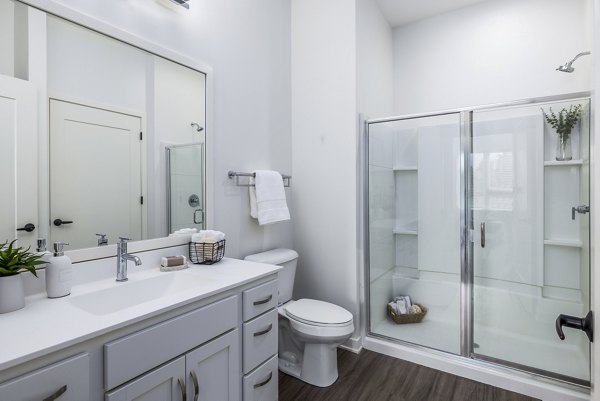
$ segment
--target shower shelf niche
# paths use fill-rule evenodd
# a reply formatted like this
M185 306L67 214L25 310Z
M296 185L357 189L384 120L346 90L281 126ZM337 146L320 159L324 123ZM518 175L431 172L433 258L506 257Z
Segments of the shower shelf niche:
M555 240L548 239L544 240L544 245L560 246L569 247L581 248L582 246L582 242L578 240Z
M551 161L546 161L544 162L544 166L548 167L567 166L578 166L583 164L583 161L581 160L558 161L553 160Z
M418 235L418 234L417 230L412 228L406 227L396 227L395 229L394 227L393 233L397 235Z

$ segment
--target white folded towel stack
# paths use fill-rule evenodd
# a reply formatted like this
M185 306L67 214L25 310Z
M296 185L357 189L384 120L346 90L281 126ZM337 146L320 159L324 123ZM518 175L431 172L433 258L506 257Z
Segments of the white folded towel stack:
M191 246L195 252L198 259L205 260L216 260L221 250L222 253L224 245L222 244L216 244L220 241L225 240L225 235L223 232L211 230L200 230L197 234L193 234L191 238L192 243Z
M198 229L196 228L186 228L178 230L174 231L171 235L170 233L169 236L175 236L190 235L194 234L198 232Z
M223 232L212 230L202 230L197 233L192 235L191 241L195 243L214 243L225 239L225 235Z
M389 302L389 306L399 315L405 315L410 313L410 308L412 307L412 303L409 296L396 296L393 301Z
M290 214L287 206L282 175L276 171L262 170L255 171L254 186L249 186L251 217L258 219L259 225L265 225L283 221L290 220Z

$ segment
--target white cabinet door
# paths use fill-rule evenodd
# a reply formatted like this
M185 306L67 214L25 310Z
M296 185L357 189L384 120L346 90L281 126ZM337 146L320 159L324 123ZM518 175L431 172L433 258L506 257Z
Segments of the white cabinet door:
M37 165L38 156L37 151L37 117L36 94L34 86L29 82L6 76L0 76L0 171L2 171L2 189L0 193L0 243L18 238L20 246L35 246L38 233L38 217L37 200L38 196ZM33 224L37 228L32 231L16 230L28 224Z
M185 390L184 375L185 371L185 358L183 356L142 376L115 390L106 394L106 401L179 401L183 399L183 393Z
M239 345L240 341L238 328L190 352L186 356L187 399L195 401L203 400L228 401L237 401L241 399L240 390L241 386L240 353Z
M96 232L106 234L113 243L120 235L136 240L143 239L142 170L141 119L138 117L67 102L50 100L50 237L53 242L59 241L68 243L75 249L97 246ZM57 220L68 223L59 224Z
M89 400L90 393L89 378L89 358L88 354L82 354L54 364L17 378L1 385L0 386L0 400L13 401L44 401L48 400L65 401L84 401Z

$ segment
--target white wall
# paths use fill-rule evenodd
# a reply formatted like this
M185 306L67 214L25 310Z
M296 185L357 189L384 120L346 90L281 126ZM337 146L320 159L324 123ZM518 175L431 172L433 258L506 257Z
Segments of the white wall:
M590 90L591 58L587 57L576 61L574 74L558 73L555 68L591 46L591 21L586 15L589 11L589 0L507 0L503 1L489 1L399 27L394 30L395 74L395 114L405 114L479 105L557 94Z
M66 6L211 66L214 70L214 127L207 132L208 140L214 140L215 227L227 233L227 255L235 257L277 246L292 247L291 223L283 223L261 229L249 216L247 190L233 186L226 176L227 170L249 171L262 168L271 168L287 173L291 172L290 57L290 2L280 0L253 0L242 2L231 0L208 2L193 1L189 11L174 11L157 1L137 0L96 0L84 2L76 0L53 0L53 2Z
M2 55L0 58L0 74L10 76L14 76L14 15L14 1L0 1L0 51Z
M393 46L393 31L374 0L356 0L357 12L356 18L357 30L357 100L358 112L366 119L390 116L393 112L393 87L394 69ZM393 233L394 219L394 175L390 156L387 164L383 155L392 153L392 136L386 139L384 134L377 142L383 146L371 149L369 185L377 190L369 193L371 217L379 220L370 226L371 262L370 260L371 275L370 292L371 322L385 318L385 306L392 296L392 281L389 277L395 264L395 237ZM358 295L362 316L366 317L364 249L364 213L362 190L360 185L357 194L357 202L359 206L358 221L357 255L359 291ZM358 157L357 176L361 185L365 183L359 180L365 178L361 169L363 155L359 152ZM361 320L361 336L367 331L366 318ZM390 274L380 274L382 269ZM381 275L377 281L372 280Z
M50 97L66 98L92 105L99 104L119 110L126 110L140 115L146 112L146 100L147 64L152 61L152 55L105 36L52 16L48 16L47 25L47 50L48 92Z
M356 260L356 157L357 150L356 5L346 0L292 0L292 129L293 197L294 243L300 255L294 294L296 298L307 297L333 302L347 309L358 319Z
M393 31L374 0L356 0L357 9L356 22L357 57L358 111L368 118L388 117L393 113L394 89L394 53Z
M371 117L389 115L393 108L393 84L392 31L379 9L371 0L358 0L350 2L343 0L294 0L292 4L292 145L293 163L294 242L300 256L294 296L321 299L343 306L354 314L356 321L356 338L360 330L359 305L362 291L359 287L362 271L358 268L362 263L362 238L357 230L362 229L357 210L361 198L358 192L358 113L363 113Z

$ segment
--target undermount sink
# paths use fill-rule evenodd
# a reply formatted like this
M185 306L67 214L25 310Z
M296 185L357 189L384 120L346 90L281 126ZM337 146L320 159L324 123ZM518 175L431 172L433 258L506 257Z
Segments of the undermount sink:
M114 287L104 289L77 296L72 297L67 301L74 306L94 315L105 315L113 313L167 296L191 289L200 285L198 279L186 274L167 274L159 276L140 280L141 281L131 281L123 283L115 283ZM207 281L204 278L202 282Z

